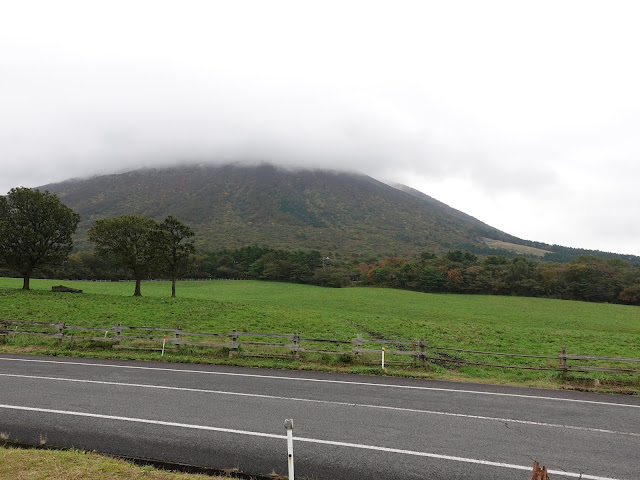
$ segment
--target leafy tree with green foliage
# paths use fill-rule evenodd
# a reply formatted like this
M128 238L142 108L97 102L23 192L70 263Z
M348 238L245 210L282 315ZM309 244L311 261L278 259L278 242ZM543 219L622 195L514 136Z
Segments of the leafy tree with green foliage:
M380 286L389 286L391 279L391 274L389 269L385 266L377 266L371 271L370 278L372 284Z
M195 234L192 229L172 216L168 216L159 226L162 233L162 241L160 254L163 259L163 266L165 271L169 274L172 284L172 299L176 296L175 292L176 288L176 281L177 277L188 272L191 266L190 260L195 251L193 240Z
M141 296L140 282L148 275L150 270L158 266L159 262L159 251L163 242L163 235L160 231L158 223L152 219L134 215L124 215L116 218L97 220L89 230L89 239L96 244L96 254L108 257L115 266L127 268L131 271L136 282L134 296Z
M420 276L420 284L421 290L428 292L441 292L444 287L445 276L444 270L438 267L430 266L425 268L424 268Z
M348 274L342 269L331 266L328 267L316 269L311 279L311 283L320 286L336 288L344 287L350 284L350 280Z
M469 266L477 262L478 259L477 256L469 252L465 252L460 250L453 251L449 251L444 257L451 262L465 266Z
M623 289L619 294L618 299L623 303L633 305L640 305L640 285L633 285Z
M23 276L23 290L29 290L30 279L35 269L59 265L66 259L72 249L72 238L81 217L60 201L56 195L47 191L43 192L24 187L12 188L6 197L0 197L0 261Z
M47 278L59 278L82 280L117 280L126 278L124 270L115 268L110 264L106 258L97 255L92 251L90 252L84 251L71 254L61 267L52 269L47 269Z

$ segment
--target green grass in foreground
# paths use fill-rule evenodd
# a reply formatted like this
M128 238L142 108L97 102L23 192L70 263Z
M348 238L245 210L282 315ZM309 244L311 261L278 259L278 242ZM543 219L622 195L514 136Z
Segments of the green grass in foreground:
M147 466L137 466L122 460L87 452L71 450L46 450L24 449L0 446L0 478L16 480L65 480L69 479L80 480L200 480L208 479L219 480L229 477L213 477L205 475L196 475L163 471Z
M226 333L233 329L255 332L288 333L296 331L303 336L349 340L362 332L367 337L378 335L390 339L424 339L433 345L487 351L555 356L563 346L568 353L637 358L640 351L640 311L639 307L533 298L434 294L375 288L330 289L304 285L248 281L178 282L176 299L170 299L169 282L145 282L142 287L143 298L132 298L134 284L128 282L98 283L32 279L32 292L21 292L21 279L0 278L0 316L12 319L53 322L63 321L71 325L111 327L119 322L123 325L181 327L187 331ZM472 379L495 382L524 383L549 386L558 385L558 373L469 367L443 368L435 366L427 372L395 368L396 374L456 379ZM289 368L309 368L295 360L275 360L235 359L233 363ZM116 352L102 348L93 349L92 355L155 359L159 355L146 353ZM611 378L637 391L638 379L628 375L617 376L598 374L598 378ZM85 290L82 295L49 292L51 286L61 284ZM195 352L190 360L228 363L227 358L199 358ZM371 368L348 365L346 370L370 372ZM189 358L165 356L164 360L189 361ZM1 351L12 351L11 341L6 343ZM556 361L549 361L550 366L558 365Z

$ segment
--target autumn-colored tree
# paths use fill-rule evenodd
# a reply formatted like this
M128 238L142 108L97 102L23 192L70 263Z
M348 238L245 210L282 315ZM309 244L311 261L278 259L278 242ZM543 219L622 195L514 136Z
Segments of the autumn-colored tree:
M447 271L446 276L446 287L448 291L454 292L460 290L463 284L464 280L463 274L460 270L456 268L452 268Z
M640 305L640 285L634 285L626 288L621 291L618 298L621 302L632 305Z

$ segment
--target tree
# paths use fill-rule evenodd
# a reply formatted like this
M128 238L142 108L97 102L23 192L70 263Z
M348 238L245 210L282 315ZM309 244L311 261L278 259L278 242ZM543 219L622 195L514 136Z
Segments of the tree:
M640 285L635 285L624 288L618 296L618 300L624 303L634 305L640 305Z
M165 271L169 274L172 284L172 298L176 296L175 291L176 280L178 276L187 272L190 266L190 257L195 251L195 249L192 238L195 234L191 228L185 225L172 216L168 216L160 225L160 229L163 234L161 254Z
M6 197L0 197L0 261L16 271L23 277L23 290L29 290L30 279L35 269L47 266L57 266L67 258L72 248L72 238L81 217L60 201L56 195L47 191L43 192L24 187L12 188Z
M141 296L140 286L142 281L148 274L150 270L159 264L159 251L162 245L163 236L160 231L159 224L152 219L134 215L124 215L117 218L97 220L89 230L89 239L96 244L96 254L108 257L114 265L130 269L136 282L134 296Z
M441 268L433 266L427 266L422 272L419 279L421 290L428 292L438 292L442 291L444 287L445 277L445 271L444 267Z

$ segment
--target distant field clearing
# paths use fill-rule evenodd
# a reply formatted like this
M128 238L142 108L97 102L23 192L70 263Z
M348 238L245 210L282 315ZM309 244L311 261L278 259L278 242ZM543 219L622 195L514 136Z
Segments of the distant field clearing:
M481 239L489 246L493 248L507 250L522 254L531 255L542 257L548 253L552 253L554 252L533 247L515 244L498 240L486 238Z

